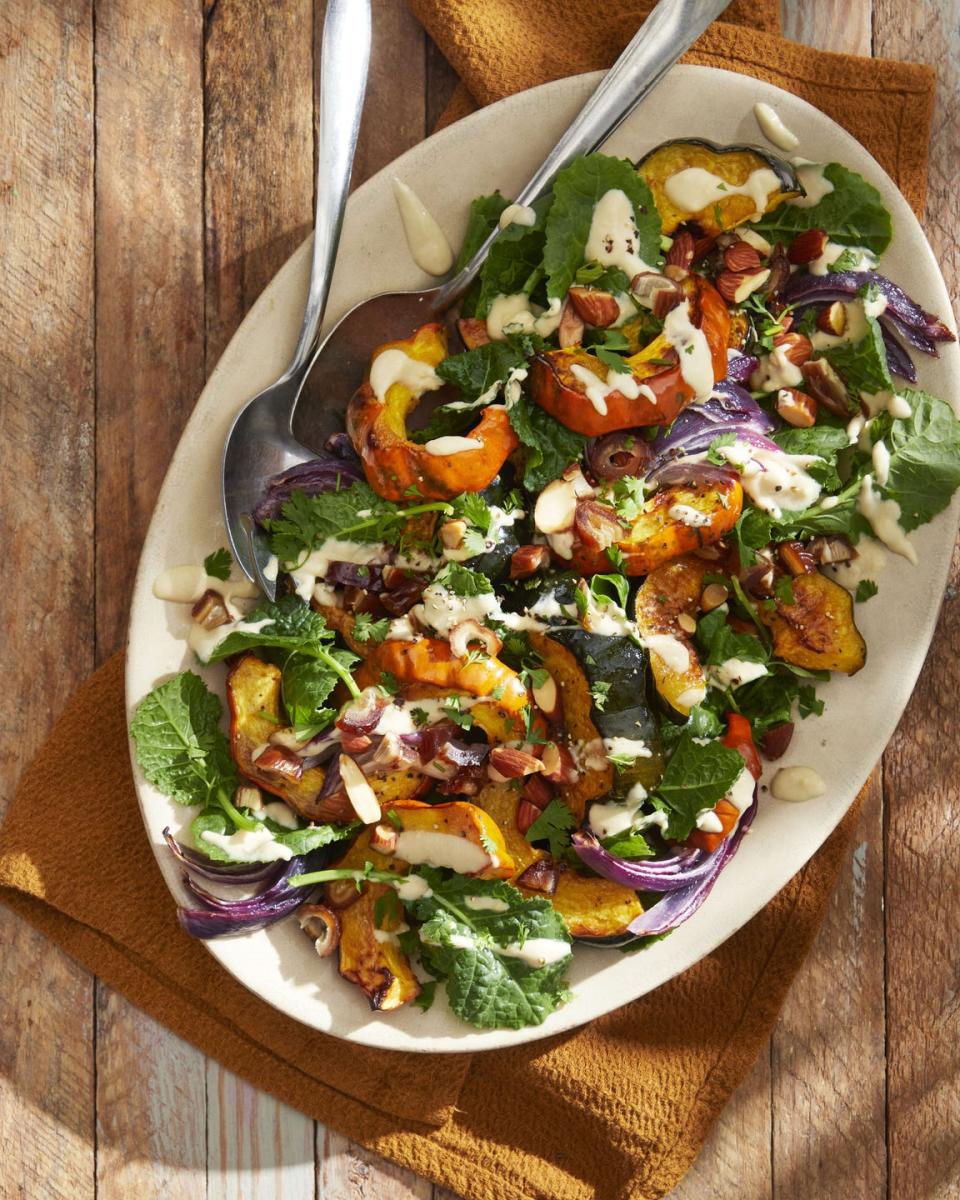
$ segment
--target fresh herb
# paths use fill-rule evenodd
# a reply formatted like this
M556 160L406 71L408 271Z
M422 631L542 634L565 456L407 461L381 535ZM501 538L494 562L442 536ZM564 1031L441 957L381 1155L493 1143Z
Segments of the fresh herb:
M828 266L828 273L840 273L857 269L861 261L861 256L857 251L853 250L848 247L831 263Z
M224 581L228 580L233 560L230 551L225 548L219 548L206 557L203 564L206 575Z
M612 686L611 682L597 681L590 687L590 692L594 706L598 712L603 712L609 700L609 694Z
M137 760L148 781L177 803L188 805L209 804L219 791L231 796L238 783L227 740L219 726L222 710L221 700L209 691L200 676L188 671L169 679L151 691L138 705L130 727L135 744Z
M618 545L614 544L606 548L606 553L609 563L619 572L623 572L625 565L625 557L622 551Z
M358 482L345 489L312 496L296 491L282 507L280 517L265 522L270 538L271 548L282 564L295 564L303 560L315 547L332 538L366 542L396 542L410 518L429 512L438 512L450 515L450 506L444 502L431 502L404 507L381 498L366 483Z
M461 728L465 730L470 730L475 720L471 711L462 709L460 696L451 696L441 707L446 716Z
M435 577L432 586L439 586L456 595L467 598L493 593L494 589L490 580L483 574L455 562L448 562Z
M594 347L594 352L600 361L616 374L632 374L631 368L622 356L613 351L601 346Z
M890 374L880 324L874 317L866 317L868 332L858 343L843 343L822 352L822 357L828 361L843 379L852 395L858 397L865 392L870 394L892 389L893 385Z
M728 460L718 452L722 448L736 443L736 434L732 432L728 432L718 436L711 442L706 454L707 461L714 465L723 466L728 464Z
M400 901L396 889L388 888L374 901L374 924L377 929L383 930L400 923L401 911Z
M577 824L575 816L567 805L561 799L553 798L530 826L525 836L529 842L548 841L551 855L557 858L563 858L570 844L570 834Z
M796 603L793 588L793 578L789 575L783 575L777 581L775 585L775 593L777 600L786 605L792 605Z
M595 604L605 605L614 604L625 610L628 602L629 592L629 582L626 577L621 574L598 574L591 577L589 585L590 593Z
M696 638L702 654L704 663L708 665L719 665L733 658L751 662L768 663L769 656L760 640L755 635L736 632L727 622L726 615L720 607L703 616L698 624Z
M624 271L616 267L605 267L597 261L592 261L575 271L575 284L582 286L589 286L595 289L609 292L615 295L619 295L630 292L630 279Z
M645 501L645 495L643 479L633 476L624 476L614 482L610 498L617 514L629 524L633 523L642 512Z
M437 984L437 980L429 980L420 982L420 992L412 1001L413 1005L419 1008L424 1012L428 1012L434 1003Z
M887 482L880 490L885 497L896 501L902 511L898 522L908 532L929 521L949 504L952 495L960 485L960 423L945 402L921 390L903 389L898 393L911 406L910 418L894 420L887 413L875 421L873 431L875 441L884 438L891 454Z
M877 190L858 174L836 163L828 163L822 175L834 188L813 206L805 208L785 203L761 218L753 227L771 242L790 243L798 232L813 228L824 229L830 240L836 243L865 248L878 255L886 249L892 236L891 218Z
M415 707L410 710L410 715L414 725L418 728L424 728L429 722L429 713L421 707Z
M596 204L610 189L622 190L631 202L637 232L633 252L653 267L660 256L660 218L648 187L628 160L596 153L576 158L556 176L553 186L553 200L546 222L546 240L543 257L548 297L563 300L583 262Z
M875 581L867 579L859 580L855 593L855 601L858 603L863 603L878 593L878 586Z
M524 447L523 487L530 493L540 492L550 482L559 477L567 466L581 458L586 441L584 436L568 429L524 395L508 408L509 421Z
M378 644L384 641L389 631L390 622L389 618L374 620L370 613L358 612L355 617L351 636L360 643L372 642Z
M470 206L466 230L459 254L454 265L454 274L458 273L470 260L493 230L497 227L500 217L510 202L497 192L491 195L479 197L473 200Z
M726 796L743 769L743 760L737 751L729 749L715 740L701 746L689 733L685 732L678 741L662 778L656 788L655 794L669 814L669 824L666 832L669 840L684 841L694 827L698 813L714 805Z
M389 696L396 696L400 691L400 683L395 674L387 670L380 672L378 680L378 685L382 692Z
M293 652L287 658L282 669L281 683L284 708L299 740L308 740L328 726L336 715L336 710L324 706L339 681L339 674L331 670L327 662ZM341 656L346 670L358 660L351 653L334 649L330 651L332 656Z
M476 315L483 317L487 315L494 301L498 296L532 292L538 279L544 252L545 234L544 221L551 201L549 196L534 201L533 205L537 218L533 226L511 224L501 231L491 247L479 276L480 284L476 302Z
M633 859L653 857L655 852L641 834L635 833L615 835L603 840L602 844L604 849L613 856L623 859Z
M837 467L837 456L848 446L848 437L844 427L818 423L808 428L784 428L774 434L773 439L784 452L791 455L817 455L822 461L809 464L805 469L830 493L842 486Z
M460 354L446 358L434 369L442 379L458 388L464 401L470 402L478 400L497 385L506 381L510 372L524 366L524 356L506 342L493 341Z

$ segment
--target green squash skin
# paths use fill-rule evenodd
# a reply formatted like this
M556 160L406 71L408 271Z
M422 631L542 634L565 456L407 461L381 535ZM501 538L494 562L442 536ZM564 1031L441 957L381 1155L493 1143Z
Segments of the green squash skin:
M765 163L776 175L783 191L797 191L801 196L806 194L792 165L765 148L749 143L741 143L722 146L706 138L676 138L655 147L635 163L635 168L639 171L646 162L668 145L695 145L700 146L719 156L731 153L740 153L747 152L755 155Z

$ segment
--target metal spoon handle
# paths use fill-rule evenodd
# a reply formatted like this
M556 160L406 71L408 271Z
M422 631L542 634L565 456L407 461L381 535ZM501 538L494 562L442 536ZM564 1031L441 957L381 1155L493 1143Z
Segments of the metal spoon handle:
M350 182L366 88L371 44L371 10L369 0L327 0L322 38L321 55L315 229L309 290L302 328L287 375L294 376L303 371L311 359L326 305Z
M528 204L546 191L557 173L576 156L591 152L604 142L653 88L683 53L726 8L730 0L661 0L655 8L549 154L517 197L517 204ZM494 230L461 272L438 291L432 307L438 312L444 311L464 294L478 273L500 231Z

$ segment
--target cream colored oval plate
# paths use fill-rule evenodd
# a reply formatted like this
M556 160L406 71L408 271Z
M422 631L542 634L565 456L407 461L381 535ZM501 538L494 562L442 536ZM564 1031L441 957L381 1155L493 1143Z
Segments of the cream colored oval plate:
M800 723L785 764L813 764L830 784L826 796L794 806L764 796L750 835L700 911L667 939L634 956L585 946L576 948L570 976L574 998L540 1026L513 1031L477 1031L453 1018L441 997L427 1014L413 1007L388 1015L372 1014L360 990L340 979L332 962L319 960L294 920L240 937L207 943L213 956L255 994L306 1025L369 1046L424 1052L467 1051L512 1046L581 1025L640 996L694 964L744 924L803 866L838 822L884 749L911 693L930 641L949 564L957 518L957 505L911 537L921 558L919 568L893 558L881 577L879 597L858 608L857 616L870 651L867 665L854 679L837 678L823 688L827 716ZM168 675L196 665L184 643L190 611L153 598L151 582L167 566L198 562L226 540L220 510L219 469L224 438L238 409L285 368L299 330L308 273L307 244L293 255L261 295L227 348L196 405L167 474L144 547L133 596L126 675L128 709ZM598 73L561 80L507 99L433 136L359 188L349 202L328 314L331 322L356 303L377 292L430 285L408 255L390 184L395 174L426 198L454 247L461 239L471 198L497 189L513 197L601 77ZM751 110L758 99L770 103L800 137L799 153L814 161L838 160L878 186L894 219L895 236L881 266L926 308L949 320L949 298L920 227L890 178L853 138L814 108L784 91L737 74L695 66L677 66L604 148L634 159L668 137L699 136L723 143L762 142ZM182 829L192 815L152 789L133 766L146 829L173 897L185 901L178 870L161 840L163 826ZM921 385L944 398L960 393L960 352L951 344L937 361L917 356ZM201 671L222 695L224 667ZM371 349L381 339L371 329Z

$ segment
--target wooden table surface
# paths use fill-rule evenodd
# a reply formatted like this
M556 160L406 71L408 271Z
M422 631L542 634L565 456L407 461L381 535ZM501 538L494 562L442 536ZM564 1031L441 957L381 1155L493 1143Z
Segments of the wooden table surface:
M156 494L181 428L208 374L249 305L308 230L313 198L315 51L323 0L0 0L0 448L0 534L8 582L0 597L4 650L0 751L7 794L76 684L122 643L133 572ZM960 810L957 791L960 762L952 706L960 688L960 613L955 570L922 681L874 778L855 847L814 950L795 984L774 1035L673 1199L936 1200L960 1196ZM389 1165L251 1087L153 1022L0 907L0 1199L213 1200L440 1200L440 1189ZM940 72L925 226L954 295L960 279L960 1L946 0L783 0L787 36L831 49L926 61ZM355 179L358 183L429 132L453 87L453 74L399 0L377 0L371 80Z

